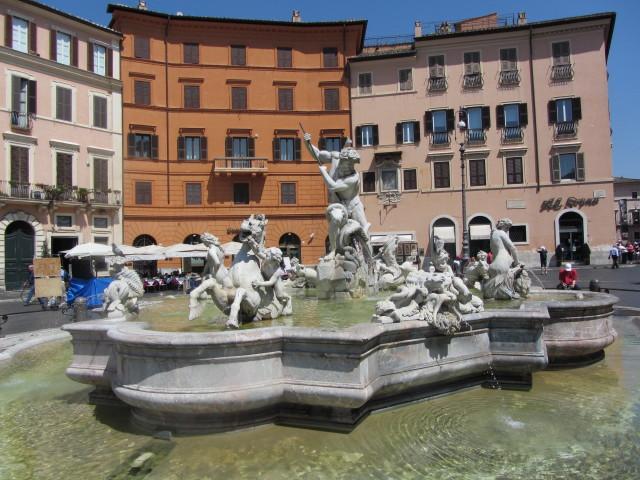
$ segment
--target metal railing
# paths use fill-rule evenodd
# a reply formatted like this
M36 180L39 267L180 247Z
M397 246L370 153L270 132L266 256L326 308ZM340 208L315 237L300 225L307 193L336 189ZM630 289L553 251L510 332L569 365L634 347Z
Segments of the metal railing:
M486 141L486 133L484 129L468 129L466 132L466 140L468 144L484 144Z
M117 191L103 192L96 192L89 189L74 187L23 183L4 180L0 182L0 197L5 198L32 200L47 202L52 201L86 203L94 203L106 205L121 205L121 192Z
M447 91L448 85L446 77L430 77L428 81L428 91L434 92Z
M555 124L555 138L562 137L572 137L577 135L577 121L566 121L564 122L559 122Z
M504 127L502 130L502 135L501 137L502 143L514 143L523 141L523 131L522 127L519 126L515 127Z
M567 81L572 80L574 76L574 72L572 64L563 64L561 65L553 65L551 71L551 79L554 81Z
M483 77L481 73L474 73L472 74L465 74L463 78L463 87L469 89L483 88Z
M114 205L121 205L121 191L111 191L105 192L93 190L89 192L88 197L88 201L93 204Z
M446 132L431 132L430 144L433 146L446 146L450 144L450 135L448 131Z
M506 70L504 71L500 71L499 80L499 86L514 86L519 85L521 80L519 70Z
M267 158L245 157L218 157L214 159L214 171L219 172L267 172Z
M30 113L24 112L14 111L10 111L11 123L11 127L24 130L31 130L33 122L34 115Z

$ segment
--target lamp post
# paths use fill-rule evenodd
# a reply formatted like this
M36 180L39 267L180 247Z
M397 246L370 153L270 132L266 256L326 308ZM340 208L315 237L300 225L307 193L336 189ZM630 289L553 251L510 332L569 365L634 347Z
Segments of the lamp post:
M461 141L459 150L460 154L461 170L461 190L462 212L463 236L462 250L463 258L462 264L463 270L465 265L468 261L470 256L469 243L469 233L467 220L466 203L466 174L464 154L465 154L465 145L464 141ZM466 124L462 119L457 124L462 134L466 128ZM465 111L461 109L461 115L463 115Z

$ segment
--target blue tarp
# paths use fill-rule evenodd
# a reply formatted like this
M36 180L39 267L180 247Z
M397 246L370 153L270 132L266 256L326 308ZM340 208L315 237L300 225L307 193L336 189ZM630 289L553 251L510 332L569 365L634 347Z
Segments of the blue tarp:
M88 308L96 308L102 306L103 300L103 293L112 280L110 277L102 277L100 278L85 279L73 278L70 280L67 292L66 302L69 304L73 303L77 297L86 297Z

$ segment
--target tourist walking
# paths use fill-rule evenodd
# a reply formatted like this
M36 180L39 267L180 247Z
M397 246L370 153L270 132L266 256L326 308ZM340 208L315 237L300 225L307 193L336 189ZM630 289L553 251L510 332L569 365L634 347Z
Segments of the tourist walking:
M618 262L619 252L617 244L613 244L609 252L609 256L608 258L612 260L612 267L610 268L614 269L619 268Z
M540 258L540 263L541 273L546 275L548 272L547 268L548 264L548 252L545 246L544 245L539 247L538 251Z
M565 289L574 290L581 290L577 284L578 277L577 272L573 267L571 263L566 263L559 273L559 278L560 282L557 287L557 289L567 290Z

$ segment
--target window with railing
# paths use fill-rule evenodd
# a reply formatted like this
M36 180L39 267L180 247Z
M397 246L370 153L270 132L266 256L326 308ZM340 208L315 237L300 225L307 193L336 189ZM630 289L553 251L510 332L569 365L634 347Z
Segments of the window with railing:
M465 109L467 122L466 123L466 141L470 144L484 144L486 141L486 131L490 126L490 112L488 106L483 106L481 107L471 107Z
M237 169L248 169L252 168L252 160L255 156L255 140L253 137L243 136L230 136L226 138L225 149L225 158L230 160L230 162L225 162L228 168Z
M425 112L425 130L427 134L430 134L430 144L433 146L446 146L450 144L450 132L454 130L455 115L452 109L446 110L435 110Z
M499 85L504 86L510 86L519 85L520 81L520 76L517 65L517 52L516 48L508 48L504 49L500 49L500 64Z
M577 130L578 122L581 118L581 101L579 97L567 98L552 100L548 103L549 123L554 125L554 135L556 138L569 137L573 137L577 135Z
M11 78L12 97L11 98L11 126L18 129L30 130L32 126L32 121L36 113L36 91L37 85L35 80L31 80L19 76L13 75Z
M567 81L572 79L574 74L572 64L571 66L570 51L570 44L567 40L563 42L556 42L552 44L553 63L551 73L551 79L554 81Z
M446 91L447 87L447 83L445 73L445 59L444 55L435 55L428 58L429 71L428 90L431 92Z
M473 89L482 88L483 84L483 79L480 66L480 52L464 52L464 68L463 87L467 89Z
M511 104L499 105L496 107L497 127L501 129L501 141L504 143L522 142L524 137L523 131L523 127L527 125L528 121L527 103Z

